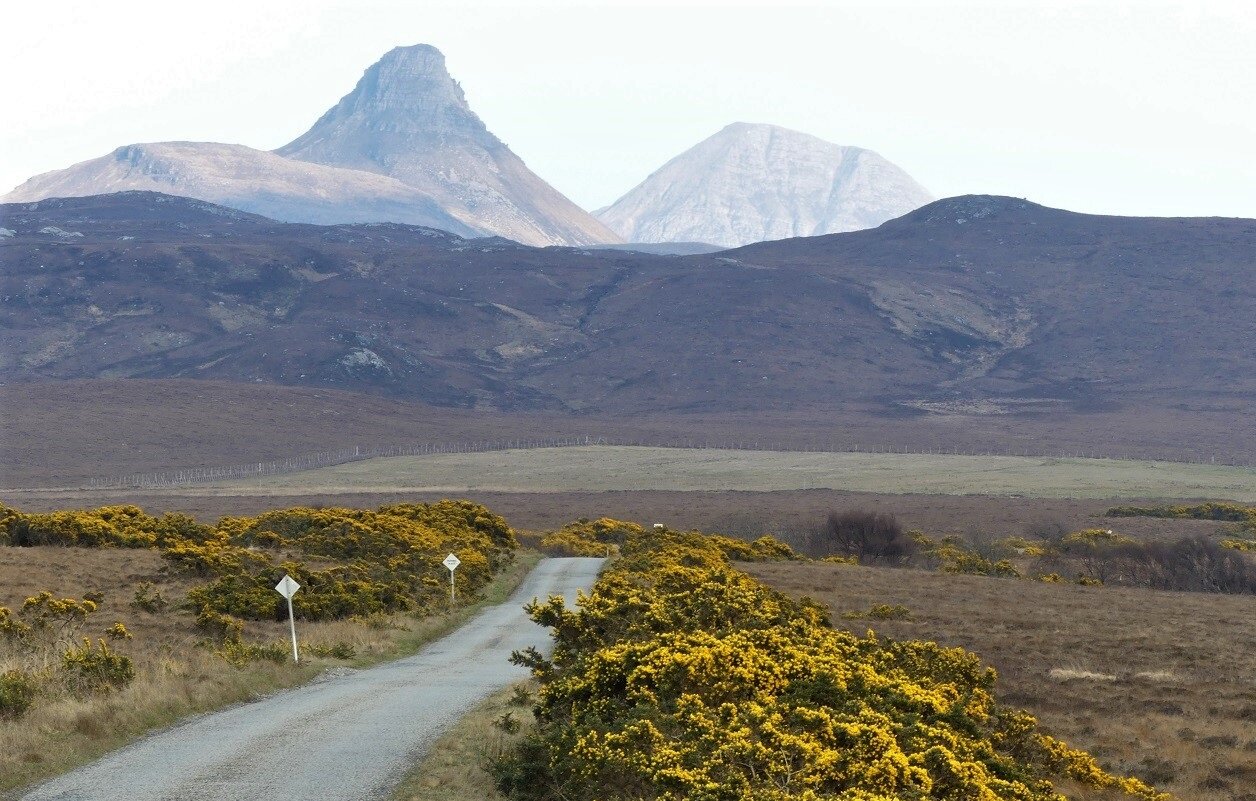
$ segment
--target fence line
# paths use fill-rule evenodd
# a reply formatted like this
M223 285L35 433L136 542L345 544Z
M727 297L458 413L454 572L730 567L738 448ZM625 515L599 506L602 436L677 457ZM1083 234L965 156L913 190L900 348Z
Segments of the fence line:
M478 453L522 449L603 446L649 447L816 453L862 453L971 456L1012 456L1067 459L1084 458L1129 461L1159 461L1153 458L1093 450L1074 450L1062 453L1048 454L1024 448L933 448L911 449L906 446L821 443L802 445L753 441L690 439L677 440L620 438L584 435L572 437L434 443L382 446L354 446L273 460L228 466L192 468L89 479L89 489L132 488L169 488L202 483L281 475L375 458L465 453ZM1209 460L1173 460L1194 464L1211 464L1255 469L1251 465L1221 461L1214 457Z

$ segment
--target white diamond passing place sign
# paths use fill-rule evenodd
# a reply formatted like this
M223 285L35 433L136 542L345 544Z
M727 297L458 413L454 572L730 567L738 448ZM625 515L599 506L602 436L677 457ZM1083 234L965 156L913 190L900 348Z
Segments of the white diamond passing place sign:
M294 662L299 662L299 651L297 637L295 629L295 622L292 599L296 592L300 589L300 585L289 575L285 575L274 588L287 600Z
M461 564L460 559L451 552L443 561L443 565L452 572Z
M275 590L281 594L285 598L290 600L296 592L300 589L300 585L286 573L282 580L276 585Z

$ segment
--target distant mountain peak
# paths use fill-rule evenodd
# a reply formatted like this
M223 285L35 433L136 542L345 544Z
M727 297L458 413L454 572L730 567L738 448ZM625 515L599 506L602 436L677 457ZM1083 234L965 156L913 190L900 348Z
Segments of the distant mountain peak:
M620 238L533 173L472 111L460 86L448 73L443 54L431 45L396 47L367 69L352 91L322 116L305 134L274 152L289 158L387 175L429 194L459 219L483 222L484 231L533 245L563 244L580 245L619 242Z
M373 149L364 145L366 141L382 137L393 141L434 134L462 136L488 146L503 146L468 105L464 92L447 70L444 55L430 44L393 48L366 70L352 91L331 108L302 136L275 151L278 155L392 174L406 154L394 148Z
M837 145L805 133L770 124L736 121L674 158L615 203L597 212L599 219L628 240L643 242L702 241L732 247L760 241L852 231L873 227L928 203L933 197L901 169L874 152L862 148Z

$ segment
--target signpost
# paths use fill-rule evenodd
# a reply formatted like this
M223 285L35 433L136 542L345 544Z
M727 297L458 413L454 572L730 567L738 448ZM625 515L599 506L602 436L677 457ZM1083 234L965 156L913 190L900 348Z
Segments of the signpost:
M293 652L294 659L294 663L299 663L299 654L296 634L292 601L293 596L300 589L300 585L288 575L286 573L282 580L277 584L275 588L287 601Z
M461 562L455 554L451 553L443 560L443 564L450 572L450 589L451 607L456 601L455 576L455 572Z

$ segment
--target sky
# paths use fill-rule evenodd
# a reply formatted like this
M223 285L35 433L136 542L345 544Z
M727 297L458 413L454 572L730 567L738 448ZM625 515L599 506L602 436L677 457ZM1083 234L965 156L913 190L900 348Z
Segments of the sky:
M996 2L654 2L479 2L264 0L206 3L45 1L7 6L0 29L4 100L0 107L0 193L39 173L100 156L123 144L169 140L221 141L271 150L295 138L350 89L368 66L393 46L426 43L440 47L475 112L538 174L588 210L610 204L671 158L735 120L778 124L840 144L871 148L900 166L938 197L972 193L1004 194L1083 212L1141 215L1256 217L1256 3L1197 0L1189 3L1011 0Z

